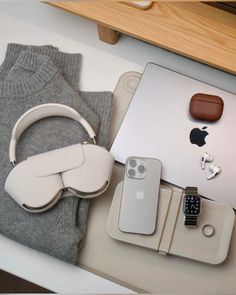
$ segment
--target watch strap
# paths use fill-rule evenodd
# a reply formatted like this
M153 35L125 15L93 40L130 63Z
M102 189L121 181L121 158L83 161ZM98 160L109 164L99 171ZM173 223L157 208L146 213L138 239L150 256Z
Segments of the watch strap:
M196 227L197 225L197 216L193 216L185 215L185 223L184 221L185 226L190 227Z
M193 194L194 195L198 194L198 188L196 187L186 187L185 190L185 194L189 195Z

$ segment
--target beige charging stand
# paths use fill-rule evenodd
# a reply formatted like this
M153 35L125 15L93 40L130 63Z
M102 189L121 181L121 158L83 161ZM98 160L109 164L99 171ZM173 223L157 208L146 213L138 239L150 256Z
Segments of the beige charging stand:
M203 199L201 213L199 216L198 225L196 228L189 228L184 225L183 200L182 193L169 189L161 188L159 194L159 200L156 224L156 229L153 235L144 235L121 232L118 227L120 206L122 195L122 189L123 181L117 185L113 199L107 223L107 232L113 238L128 243L151 249L164 254L170 254L212 264L220 264L226 259L234 223L235 216L232 208L225 204Z

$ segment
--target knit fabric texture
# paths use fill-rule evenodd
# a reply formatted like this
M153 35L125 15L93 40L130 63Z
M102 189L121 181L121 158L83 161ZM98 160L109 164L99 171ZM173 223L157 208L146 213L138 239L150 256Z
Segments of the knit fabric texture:
M16 121L25 111L39 104L51 102L65 104L74 108L90 123L97 135L98 143L105 146L107 142L112 109L112 94L108 92L92 92L79 94L78 87L75 87L79 74L81 55L63 53L51 46L27 46L15 44L9 44L5 60L0 68L0 108L1 112L0 121L1 127L0 160L1 165L0 176L0 233L23 244L56 257L70 263L76 263L77 254L82 244L85 233L89 201L70 196L63 199L53 208L47 212L39 214L31 214L25 211L10 198L4 191L5 180L11 169L8 155L9 143L12 129ZM24 160L29 156L88 140L89 136L83 128L73 120L61 117L52 117L36 122L23 133L17 146L17 162Z
M5 59L3 63L0 67L0 81L4 81L9 75L10 70L15 72L15 68L13 66L18 58L22 51L27 51L44 55L48 56L50 59L57 67L63 77L66 81L72 88L78 92L83 99L95 113L99 116L100 122L100 126L98 129L96 138L98 144L107 147L108 143L109 132L109 128L111 117L111 111L109 112L104 111L99 107L106 106L111 108L112 100L112 93L108 91L93 92L91 91L79 91L79 79L81 64L81 54L77 53L72 54L59 51L58 48L51 45L38 46L32 45L25 45L14 43L9 43L7 47L6 55ZM16 79L20 79L20 77L15 75Z

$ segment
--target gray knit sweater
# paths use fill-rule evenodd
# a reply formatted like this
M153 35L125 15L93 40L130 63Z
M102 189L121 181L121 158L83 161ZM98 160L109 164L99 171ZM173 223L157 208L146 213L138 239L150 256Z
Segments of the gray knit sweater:
M78 92L78 88L74 89L76 80L79 76L78 72L80 61L80 55L71 55L60 52L50 46L30 48L14 44L9 46L5 61L0 68L0 109L1 113L0 120L1 127L0 156L0 233L21 243L49 254L71 263L75 263L78 250L81 246L85 233L88 207L89 202L73 197L62 199L57 206L45 213L34 215L26 212L15 203L3 190L5 180L11 168L8 157L8 146L12 129L16 121L25 111L34 106L42 103L51 102L64 103L78 110L90 123L98 134L98 143L106 144L112 108L112 96L110 92L98 93L86 93L82 98ZM17 147L17 160L23 160L28 156L87 140L88 136L81 126L72 120L64 118L48 118L34 124L24 132ZM53 62L53 56L49 57L48 51L56 57ZM62 73L66 77L67 81L63 78ZM77 64L77 71L74 69ZM70 62L73 66L69 66Z
M15 65L17 59L22 51L27 51L48 56L52 62L56 65L61 74L66 81L73 89L77 91L90 108L100 117L100 126L98 130L97 136L98 144L108 146L109 124L111 116L111 110L107 112L100 111L96 108L99 105L111 108L112 98L112 93L107 91L93 92L79 91L79 79L81 64L81 55L77 53L72 54L59 51L56 47L50 45L40 46L29 45L25 45L14 43L10 43L7 47L6 55L5 59L3 63L0 67L0 80L4 81L9 74L10 70L14 70L13 65ZM15 78L19 78L19 76Z

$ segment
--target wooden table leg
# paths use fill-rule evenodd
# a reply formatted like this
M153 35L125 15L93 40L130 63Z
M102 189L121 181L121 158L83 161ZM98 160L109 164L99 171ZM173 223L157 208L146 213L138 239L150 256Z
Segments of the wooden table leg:
M99 24L97 24L98 35L100 40L110 44L116 44L119 38L119 33L116 31L103 25Z

